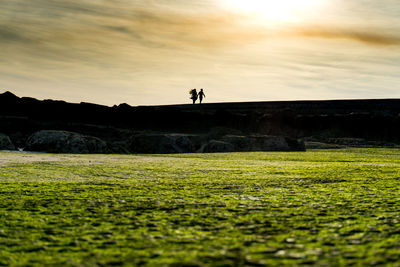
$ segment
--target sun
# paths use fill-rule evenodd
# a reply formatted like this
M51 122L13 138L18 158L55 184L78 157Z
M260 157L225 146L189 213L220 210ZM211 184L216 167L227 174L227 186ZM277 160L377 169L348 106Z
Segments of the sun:
M223 6L234 12L249 16L250 16L256 20L263 22L274 23L290 23L299 22L311 17L313 17L327 0L224 0Z

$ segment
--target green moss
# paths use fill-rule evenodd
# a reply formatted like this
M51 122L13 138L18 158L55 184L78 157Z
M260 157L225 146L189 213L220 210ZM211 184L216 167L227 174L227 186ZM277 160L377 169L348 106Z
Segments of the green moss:
M58 266L139 265L188 265L192 266L223 265L396 265L400 264L400 216L398 209L400 186L400 149L350 149L346 150L314 150L307 152L281 153L249 153L122 156L118 155L64 155L60 157L46 155L46 160L25 162L22 154L0 153L2 159L10 155L19 160L0 168L0 265Z

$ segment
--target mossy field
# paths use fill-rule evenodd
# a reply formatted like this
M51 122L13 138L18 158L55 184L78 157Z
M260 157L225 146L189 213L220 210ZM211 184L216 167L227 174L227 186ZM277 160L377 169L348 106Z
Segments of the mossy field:
M299 152L157 155L59 155L0 152L0 265L7 266L276 266L371 266L375 265L400 266L400 149L342 149L338 150L314 150Z

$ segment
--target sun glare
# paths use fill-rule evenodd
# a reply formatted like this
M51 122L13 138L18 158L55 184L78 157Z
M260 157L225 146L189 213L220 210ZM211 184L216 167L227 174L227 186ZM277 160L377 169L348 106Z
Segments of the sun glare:
M318 12L322 5L326 0L224 0L224 6L232 11L249 16L260 22L271 23L293 23L303 21L313 16Z

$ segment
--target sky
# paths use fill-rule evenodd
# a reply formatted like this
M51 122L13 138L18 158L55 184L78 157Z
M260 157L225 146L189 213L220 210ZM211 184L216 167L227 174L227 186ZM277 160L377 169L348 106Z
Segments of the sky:
M19 96L28 96L40 99L57 99L72 102L89 102L107 105L126 103L133 105L157 105L190 103L189 88L204 88L206 96L205 103L225 102L335 99L400 98L400 0L165 0L0 0L0 93L10 91Z

